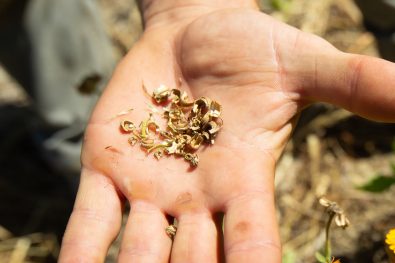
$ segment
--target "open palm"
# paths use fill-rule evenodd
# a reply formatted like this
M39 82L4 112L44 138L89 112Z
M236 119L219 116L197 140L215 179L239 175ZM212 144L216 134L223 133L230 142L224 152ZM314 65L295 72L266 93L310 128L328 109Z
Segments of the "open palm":
M131 209L122 243L119 260L123 262L186 262L216 262L221 260L221 225L216 214L224 212L224 248L227 262L281 262L281 252L274 207L273 186L275 165L292 131L298 111L315 101L325 101L339 105L366 117L389 121L395 120L395 91L388 83L395 80L395 66L391 63L376 59L341 53L322 39L299 31L256 11L239 9L230 9L211 13L180 26L159 26L147 31L118 67L111 81L100 100L87 127L82 158L83 167L80 186L75 207L62 244L61 262L102 262L109 246L119 231L124 198L131 203ZM222 104L224 125L214 145L199 151L200 162L197 168L191 170L188 163L172 157L156 160L153 156L149 156L137 146L131 147L128 142L128 135L121 132L119 126L120 120L127 119L137 122L147 118L150 101L142 89L142 82L150 92L161 84L186 90L192 98L207 96ZM164 230L169 224L167 215L178 218L178 230L173 243ZM134 109L123 116L118 114L130 108Z

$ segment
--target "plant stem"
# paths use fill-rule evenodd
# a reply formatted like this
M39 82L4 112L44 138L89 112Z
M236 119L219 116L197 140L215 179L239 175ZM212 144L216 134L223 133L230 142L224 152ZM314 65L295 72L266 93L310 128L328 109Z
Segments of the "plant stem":
M331 263L331 251L330 234L330 227L333 219L335 215L335 213L330 213L329 218L327 222L325 232L326 236L325 247L325 256L327 263Z

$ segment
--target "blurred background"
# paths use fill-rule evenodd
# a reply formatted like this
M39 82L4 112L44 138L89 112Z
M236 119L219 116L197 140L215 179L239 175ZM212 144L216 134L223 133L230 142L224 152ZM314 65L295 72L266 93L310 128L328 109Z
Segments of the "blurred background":
M108 80L115 65L130 48L142 32L141 20L136 2L132 0L0 0L0 239L0 262L56 262L60 243L74 200L78 182L79 154L84 124L101 90ZM323 195L341 205L352 225L345 230L333 228L333 254L344 262L388 263L384 247L385 232L395 227L395 147L395 125L370 122L341 109L325 104L317 104L303 112L293 137L279 163L276 174L276 188L278 215L284 247L283 263L317 262L313 254L324 246L325 210L318 203L318 198ZM305 31L322 36L342 51L370 55L395 61L395 0L262 0L261 5L264 12ZM110 249L107 262L116 262L118 239Z

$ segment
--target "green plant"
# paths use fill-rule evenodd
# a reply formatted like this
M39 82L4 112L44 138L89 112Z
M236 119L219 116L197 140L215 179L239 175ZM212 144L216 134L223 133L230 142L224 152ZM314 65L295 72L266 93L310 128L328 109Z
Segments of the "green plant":
M393 185L395 184L395 163L390 163L391 169L391 174L388 175L378 174L375 176L370 180L364 184L357 187L358 189L369 192L376 193L380 193L385 191L389 189ZM393 140L392 145L393 152L395 153L395 140Z
M276 10L280 11L284 11L289 7L291 0L271 0L271 6Z

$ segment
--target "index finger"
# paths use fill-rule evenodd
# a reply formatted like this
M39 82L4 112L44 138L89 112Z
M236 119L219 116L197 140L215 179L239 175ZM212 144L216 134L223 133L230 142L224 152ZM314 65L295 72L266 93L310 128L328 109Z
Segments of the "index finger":
M115 187L112 183L110 179L99 173L87 169L83 169L79 188L74 208L72 213L62 242L62 246L59 258L59 262L104 262L109 247L111 243L116 237L120 229L122 216L121 209L122 206L120 198Z
M316 86L310 86L307 90L306 96L311 97L316 100L326 102L337 105L364 117L378 121L395 122L395 64L385 60L361 55L349 54L336 51L332 53L318 53L315 61L316 65L316 69L314 74Z

